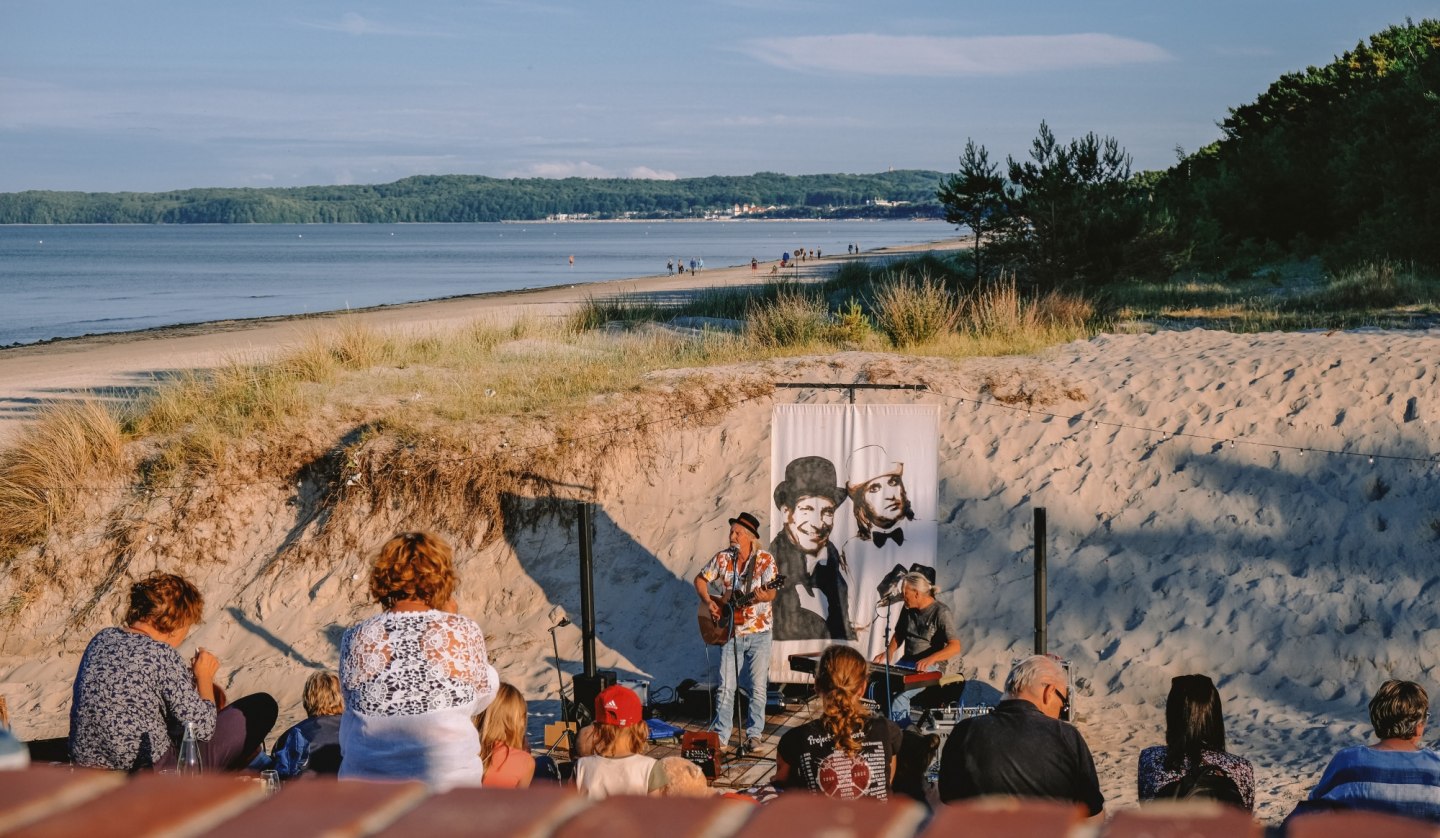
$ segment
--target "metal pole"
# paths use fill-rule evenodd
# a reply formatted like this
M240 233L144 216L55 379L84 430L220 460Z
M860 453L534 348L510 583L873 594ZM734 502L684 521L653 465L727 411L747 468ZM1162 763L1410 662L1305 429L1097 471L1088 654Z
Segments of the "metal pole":
M596 642L592 544L593 536L592 505L582 501L579 505L579 549L582 619L582 650L584 674L589 678L594 678L597 674L595 647Z
M1047 646L1047 626L1046 581L1047 572L1046 559L1046 509L1038 506L1034 511L1034 556L1035 560L1034 589L1035 654L1040 655L1046 654Z

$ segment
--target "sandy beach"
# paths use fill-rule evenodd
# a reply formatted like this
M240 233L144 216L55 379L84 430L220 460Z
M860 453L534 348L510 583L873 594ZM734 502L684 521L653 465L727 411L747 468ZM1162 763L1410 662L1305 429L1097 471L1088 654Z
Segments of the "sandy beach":
M938 359L855 352L713 369L716 377L773 381L921 383L925 393L871 393L869 402L938 404L940 508L924 512L939 525L941 597L958 615L967 677L994 686L1032 643L1031 519L1037 505L1049 510L1049 649L1074 663L1079 726L1096 756L1108 808L1136 806L1135 765L1141 748L1164 742L1164 701L1172 676L1198 672L1213 676L1224 700L1230 750L1256 763L1258 817L1275 823L1310 789L1334 751L1370 739L1365 704L1388 677L1418 680L1434 693L1440 614L1431 604L1440 558L1440 368L1440 331L1234 334L1197 330L1143 335L1103 335L1025 358ZM706 676L706 649L695 636L689 579L724 540L727 516L746 508L774 517L768 482L772 407L788 402L840 403L842 392L778 390L735 406L711 424L661 427L647 457L618 463L596 491L600 665L662 686ZM269 561L285 543L308 533L289 504L295 487L256 484L184 524L160 519L126 559L125 574L180 567L196 578L211 604L192 641L221 656L221 684L232 696L263 688L281 699L282 723L297 717L300 688L309 668L336 666L339 632L375 609L365 598L363 551L276 568ZM549 627L579 613L573 531L553 522L509 528L492 544L460 544L461 611L481 622L501 676L523 689L542 713L555 707ZM165 371L204 365L231 355L271 351L323 320L314 318L78 340L0 352L0 374L10 423L38 398L131 387ZM34 603L8 624L0 648L0 684L22 738L63 735L76 660L92 633L112 621L112 601L75 626L74 602L57 593ZM746 268L487 298L420 304L352 314L380 327L417 329L486 316L557 312L585 295L754 281ZM104 565L100 521L46 544L47 553ZM579 670L578 628L558 632L563 668ZM364 533L401 523L374 509L373 519L350 522Z
M655 275L604 282L495 293L328 313L210 322L140 331L95 335L0 349L0 447L44 402L78 398L119 399L181 371L210 368L228 359L261 359L345 318L382 331L440 329L482 319L505 323L522 316L549 317L561 315L586 298L633 293L655 294L690 293L703 289L741 286L769 280L779 262L761 262L756 272L745 266L706 269L697 274ZM829 272L850 258L881 259L904 253L957 249L966 245L962 239L873 250L859 257L831 256L794 265L783 275L809 279Z

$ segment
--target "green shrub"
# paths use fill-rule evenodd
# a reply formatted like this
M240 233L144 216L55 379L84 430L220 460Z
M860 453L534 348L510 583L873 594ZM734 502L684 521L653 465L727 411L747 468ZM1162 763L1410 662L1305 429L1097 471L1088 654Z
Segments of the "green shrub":
M780 293L774 300L754 303L746 316L745 335L752 345L769 348L802 346L824 340L830 331L831 317L824 303L814 291L797 288Z
M873 293L875 321L878 329L898 347L907 347L923 343L954 329L960 317L960 306L955 297L941 281L929 275L896 274L876 285Z

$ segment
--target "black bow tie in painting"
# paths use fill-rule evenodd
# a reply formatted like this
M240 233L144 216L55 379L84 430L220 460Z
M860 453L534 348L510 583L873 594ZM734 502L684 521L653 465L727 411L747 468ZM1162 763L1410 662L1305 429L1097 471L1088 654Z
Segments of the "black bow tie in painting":
M903 546L904 540L904 534L902 528L897 528L889 532L877 531L872 534L873 543L878 548L884 546L887 541L893 541L896 546Z

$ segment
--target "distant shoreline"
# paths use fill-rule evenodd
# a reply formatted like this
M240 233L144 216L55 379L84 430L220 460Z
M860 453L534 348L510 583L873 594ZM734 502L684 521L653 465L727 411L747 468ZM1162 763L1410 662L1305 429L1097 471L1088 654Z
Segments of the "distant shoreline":
M655 274L605 281L485 292L352 309L168 325L139 330L95 334L0 347L0 447L45 403L82 398L119 401L180 372L214 367L237 358L260 360L299 342L317 330L346 320L380 330L421 330L451 328L480 319L509 322L523 316L561 317L587 298L627 294L693 292L714 288L745 286L770 281L773 259L753 270L747 265L703 270L698 274ZM840 254L801 263L792 275L801 280L818 279L848 261L895 257L904 254L964 249L969 243L958 237L923 243L879 248L857 256Z
M230 227L303 226L307 227L358 226L478 225L483 224L517 225L528 224L579 224L583 223L610 224L659 223L791 223L858 222L927 222L944 221L943 216L919 216L912 218L880 218L836 215L838 216L784 218L780 217L666 218L585 218L478 221L311 221L289 222L57 222L47 223L25 222L0 222L0 227L13 228L129 227Z

